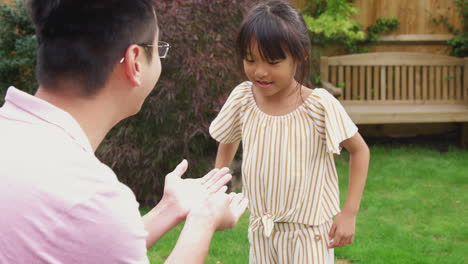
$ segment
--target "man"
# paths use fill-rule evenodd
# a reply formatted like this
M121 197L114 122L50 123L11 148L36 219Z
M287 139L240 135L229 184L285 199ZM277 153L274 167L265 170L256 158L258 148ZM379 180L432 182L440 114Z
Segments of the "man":
M174 249L168 258L167 263L203 263L214 231L233 227L247 206L246 200L239 194L225 194L225 185L231 178L227 169L213 170L201 179L180 179L187 168L187 162L183 161L166 178L164 194L160 203L142 218L134 195L129 188L118 181L113 171L98 160L93 154L110 129L123 119L138 112L144 100L155 85L161 73L160 56L164 57L169 47L158 41L158 29L154 3L150 0L31 0L29 6L39 43L37 73L39 87L35 97L10 87L0 112L0 263L148 263L146 252L160 237L177 224L185 220L184 228Z

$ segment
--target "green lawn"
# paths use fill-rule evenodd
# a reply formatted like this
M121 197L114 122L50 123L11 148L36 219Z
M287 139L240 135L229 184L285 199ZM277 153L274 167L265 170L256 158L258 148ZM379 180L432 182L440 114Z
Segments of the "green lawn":
M468 263L468 212L465 207L468 200L468 151L451 148L446 154L420 147L400 147L392 148L376 146L372 148L370 169L367 184L358 218L356 239L353 244L335 251L337 258L347 260L345 263L383 264L448 263ZM245 214L235 229L217 233L214 237L206 263L215 264L248 263L248 253L249 247L247 237L248 216ZM148 253L151 263L162 263L174 245L181 228L180 226L163 237ZM345 154L337 159L337 166L340 176L342 203L345 196L347 184L347 155Z

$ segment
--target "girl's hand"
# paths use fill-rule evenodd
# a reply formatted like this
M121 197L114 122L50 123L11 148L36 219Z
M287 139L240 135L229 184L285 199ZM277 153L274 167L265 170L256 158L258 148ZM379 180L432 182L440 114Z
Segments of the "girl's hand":
M342 212L336 216L334 221L330 230L329 235L330 243L328 247L331 248L342 247L352 243L354 239L355 232L355 228L356 216Z

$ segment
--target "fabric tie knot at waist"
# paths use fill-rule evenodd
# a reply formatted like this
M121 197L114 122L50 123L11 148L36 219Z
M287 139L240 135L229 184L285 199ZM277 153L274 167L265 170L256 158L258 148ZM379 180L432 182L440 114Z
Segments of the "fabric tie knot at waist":
M264 228L264 232L265 236L270 237L272 233L274 226L274 217L270 214L266 214L261 217L261 220Z

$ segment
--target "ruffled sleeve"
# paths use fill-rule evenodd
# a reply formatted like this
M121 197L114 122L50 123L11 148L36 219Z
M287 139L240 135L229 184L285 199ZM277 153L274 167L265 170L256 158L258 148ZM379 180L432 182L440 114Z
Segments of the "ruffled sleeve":
M244 82L235 88L231 93L218 115L211 124L209 130L210 135L217 141L221 143L227 144L236 142L241 140L242 136L242 115L244 107L246 103L248 92L252 85L248 82Z
M341 150L341 142L352 137L357 133L358 129L341 104L334 96L324 89L316 88L313 92L310 102L310 107L309 112L313 119L317 131L325 143L328 152L334 154L340 154Z

